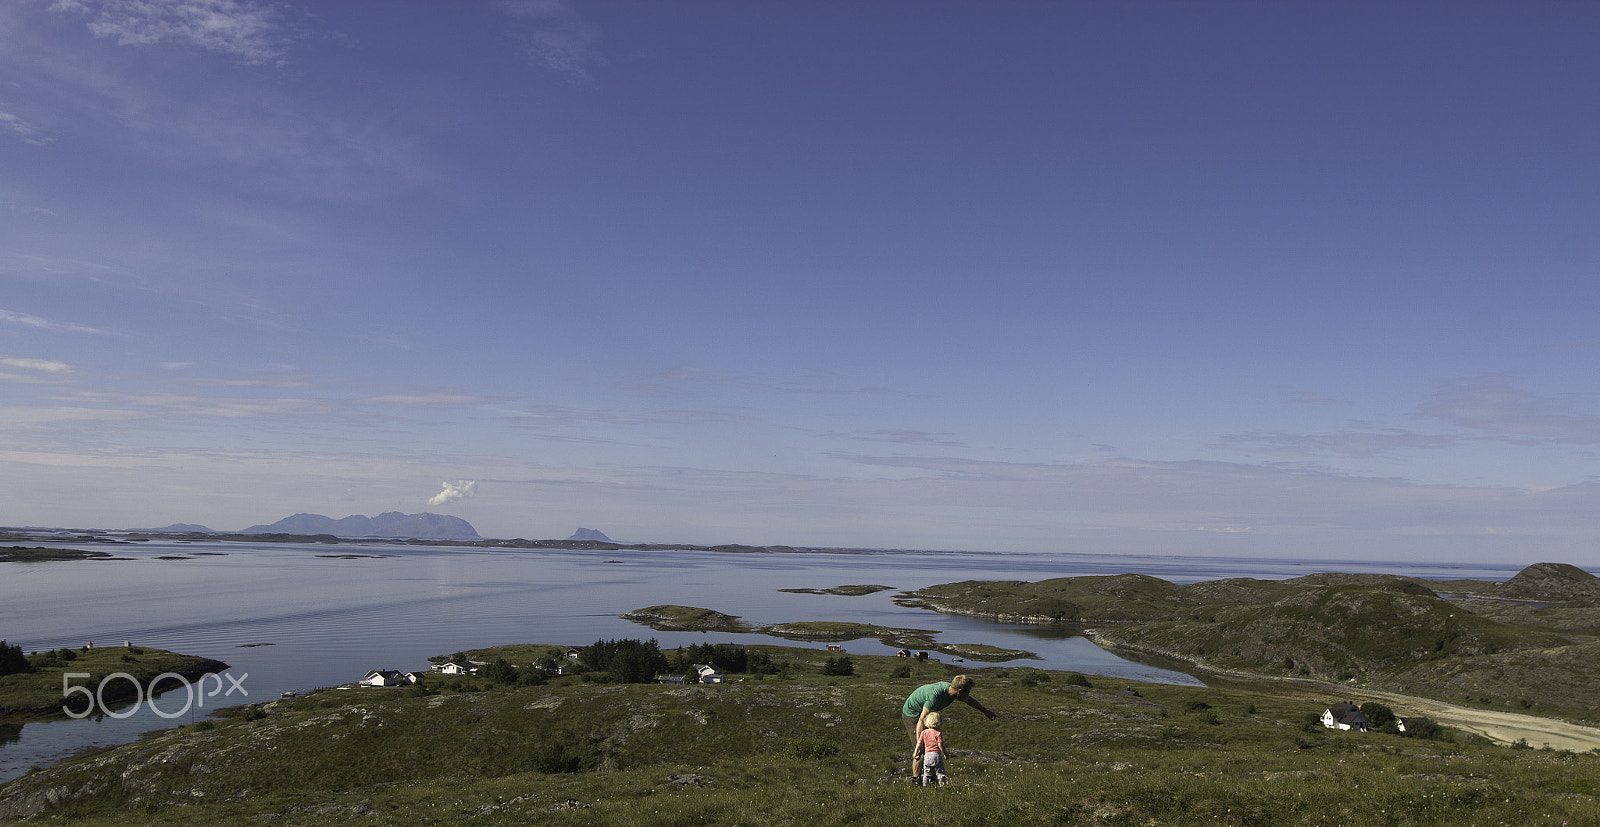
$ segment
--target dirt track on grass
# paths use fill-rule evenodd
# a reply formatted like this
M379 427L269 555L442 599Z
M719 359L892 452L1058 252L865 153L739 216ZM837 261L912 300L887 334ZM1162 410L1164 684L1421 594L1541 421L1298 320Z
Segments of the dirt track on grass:
M1510 745L1524 740L1529 747L1583 752L1600 748L1600 728L1518 713L1466 707L1434 699L1335 683L1293 678L1278 678L1241 673L1203 670L1207 685L1224 685L1311 700L1322 706L1341 700L1360 702L1377 701L1388 706L1400 717L1427 717L1444 726L1482 736L1496 743Z
M1436 700L1392 693L1362 690L1360 694L1364 697L1369 696L1391 707L1402 717L1417 715L1430 718L1445 726L1483 736L1496 743L1513 744L1523 739L1529 747L1583 752L1600 747L1600 729L1537 716L1457 706Z
M1434 699L1311 679L1267 676L1212 667L1162 651L1161 656L1184 665L1183 670L1202 678L1207 685L1225 686L1305 699L1313 705L1321 707L1342 700L1359 702L1372 699L1388 705L1398 717L1427 717L1444 726L1482 736L1498 744L1511 745L1524 740L1529 747L1584 752L1600 748L1600 728L1531 715L1461 706ZM1137 651L1108 640L1097 630L1089 629L1084 633L1098 645L1113 651Z

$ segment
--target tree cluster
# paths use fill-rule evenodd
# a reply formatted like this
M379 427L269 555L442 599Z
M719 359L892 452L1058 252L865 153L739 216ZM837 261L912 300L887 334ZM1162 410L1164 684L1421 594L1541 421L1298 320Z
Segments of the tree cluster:
M854 675L854 663L847 655L836 658L829 657L822 667L822 674L830 676L849 676Z
M5 640L0 640L0 676L19 673L24 673L32 671L32 666L20 646L8 644Z
M661 652L657 643L654 639L647 642L631 639L602 640L580 650L578 662L586 671L606 674L613 683L653 683L659 674L666 672L670 667L667 657Z
M764 652L750 653L744 645L730 643L696 644L680 648L672 654L670 668L673 674L687 673L697 664L710 664L726 674L778 674L782 669Z
M41 653L37 652L28 657L29 669L21 671L28 671L39 668L57 668L77 659L78 655L74 650L67 648L55 650L48 650Z

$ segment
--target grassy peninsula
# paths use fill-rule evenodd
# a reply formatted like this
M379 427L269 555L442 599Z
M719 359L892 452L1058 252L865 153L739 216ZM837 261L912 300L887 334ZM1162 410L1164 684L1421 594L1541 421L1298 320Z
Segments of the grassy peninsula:
M1149 684L1033 669L977 669L979 698L1002 716L992 723L958 704L945 717L951 787L935 790L906 784L906 751L897 707L913 687L954 673L941 665L888 656L853 656L851 675L824 675L826 652L777 646L748 647L776 674L729 675L729 683L692 685L586 683L582 677L561 677L531 685L462 678L422 687L331 690L246 708L229 718L157 733L138 743L79 757L0 786L0 817L63 818L80 825L237 823L410 825L421 823L592 825L923 825L927 824L1364 825L1591 823L1600 799L1600 754L1498 747L1447 732L1441 740L1325 729L1313 719L1329 702L1322 694ZM523 658L562 647L528 646L473 651L479 660Z
M139 693L148 694L155 679L165 673L174 673L192 681L207 673L216 673L228 668L223 662L146 647L95 646L42 652L26 655L27 671L4 670L0 677L0 720L19 720L67 717L62 705L70 699L64 694L64 680L71 685L96 691L105 677L117 673L130 675L141 684L138 690L127 680L118 679L106 683L101 695L108 703L132 698ZM177 687L177 682L169 680L154 687L159 692ZM86 697L81 692L72 694L70 700L81 703ZM67 673L86 674L89 676L66 679Z

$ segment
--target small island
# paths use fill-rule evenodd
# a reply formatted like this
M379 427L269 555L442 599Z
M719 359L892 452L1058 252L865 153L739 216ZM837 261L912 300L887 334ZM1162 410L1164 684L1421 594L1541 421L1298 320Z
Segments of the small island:
M108 552L64 548L8 546L0 548L0 562L41 562L96 559L118 559Z
M780 592L791 593L848 596L862 596L892 589L893 587L881 585L845 585L826 589L800 588L791 588L779 589Z
M635 622L643 623L659 631L717 631L735 633L743 633L751 631L736 617L707 609L674 605L658 605L628 612L621 616Z
M744 624L739 618L704 608L673 605L661 605L630 611L621 616L626 619L647 625L659 631L720 631L734 633L755 633L795 641L840 642L875 637L888 646L939 651L959 657L994 662L1037 657L1036 653L981 644L945 644L935 642L938 632L930 630L898 628L843 621L797 621L754 627Z

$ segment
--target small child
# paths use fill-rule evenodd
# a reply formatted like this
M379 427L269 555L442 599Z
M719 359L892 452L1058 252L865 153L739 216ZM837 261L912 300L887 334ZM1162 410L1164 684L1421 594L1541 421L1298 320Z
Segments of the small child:
M939 729L940 723L940 716L938 712L929 712L924 721L924 729L920 732L917 753L922 756L923 775L921 780L922 786L933 786L936 780L938 786L946 786L947 779L943 757L942 735Z

